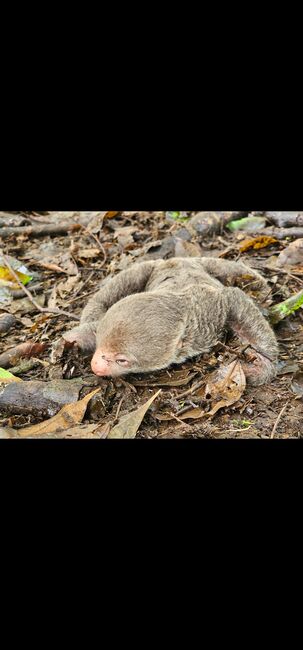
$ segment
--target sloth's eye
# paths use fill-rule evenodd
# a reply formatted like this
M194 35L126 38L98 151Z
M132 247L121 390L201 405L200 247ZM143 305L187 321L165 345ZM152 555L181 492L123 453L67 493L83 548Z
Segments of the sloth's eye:
M128 359L122 358L120 358L116 360L116 364L117 363L120 365L128 365L129 361L128 363Z

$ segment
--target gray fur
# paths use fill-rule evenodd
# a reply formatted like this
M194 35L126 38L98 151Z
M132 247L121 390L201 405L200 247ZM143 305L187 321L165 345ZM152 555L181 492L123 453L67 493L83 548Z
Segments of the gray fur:
M110 349L129 356L133 362L128 372L147 372L162 369L173 363L179 363L210 350L228 328L237 334L243 343L250 344L256 350L254 363L244 364L244 370L249 382L256 385L269 381L275 374L275 361L278 355L278 347L274 333L254 302L239 288L226 287L222 283L234 284L240 276L252 279L253 286L266 292L269 288L262 276L241 262L234 262L213 258L174 258L169 260L148 261L136 264L112 278L107 278L102 284L100 289L89 301L82 314L79 326L65 334L65 339L76 342L84 351L93 352L95 348ZM112 374L122 374L126 370L121 368Z

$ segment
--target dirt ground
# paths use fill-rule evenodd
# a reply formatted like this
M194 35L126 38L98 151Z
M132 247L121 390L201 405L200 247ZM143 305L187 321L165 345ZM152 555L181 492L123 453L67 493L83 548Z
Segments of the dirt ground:
M14 358L5 368L25 382L81 379L79 400L96 388L101 388L91 399L83 418L83 434L75 433L78 437L106 437L110 427L145 403L161 388L160 393L148 409L136 433L137 438L297 438L303 437L302 415L303 375L303 310L299 309L274 327L280 348L277 377L269 385L258 387L247 386L234 404L221 408L211 417L205 398L205 387L211 374L223 364L231 363L240 342L227 338L209 354L152 375L130 375L122 379L97 378L91 373L89 357L84 357L75 349L63 349L61 334L72 326L68 315L40 312L20 287L14 288L13 299L0 303L0 314L14 314L16 321L13 327L0 335L0 355L27 341L40 345L25 360ZM241 253L243 241L258 234L230 230L224 227L218 232L202 236L186 229L186 223L162 212L65 213L0 213L0 251L23 264L33 278L27 285L35 301L42 305L79 316L89 296L95 292L103 278L126 268L134 261L181 256L213 256L231 260L241 259L260 272L269 282L268 298L262 306L265 315L268 307L303 289L303 265L288 270L275 268L275 259L292 239L280 239L260 249L249 248ZM24 427L47 421L45 413L33 404L14 410L13 397L11 404L0 410L0 428L19 432ZM63 223L71 225L69 231L33 236L26 229L49 226L58 227ZM25 229L1 235L5 227ZM97 434L85 425L102 425ZM72 433L62 431L61 437L73 437ZM48 412L48 417L59 411L59 407L52 413Z

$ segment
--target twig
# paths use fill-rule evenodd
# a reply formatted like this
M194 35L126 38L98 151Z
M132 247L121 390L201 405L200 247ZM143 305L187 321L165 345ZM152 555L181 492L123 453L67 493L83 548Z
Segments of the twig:
M49 225L51 225L51 221L49 220L44 220L44 217L38 216L29 215L25 213L22 213L22 216L27 219L27 220L32 221L35 223Z
M58 315L63 315L74 320L80 321L80 317L74 315L58 308L49 308L41 307L35 300L32 295L29 291L22 283L15 272L10 263L4 254L5 253L1 253L4 263L14 278L17 283L27 296L31 302L36 308L39 312L44 313L50 313Z
M278 425L289 403L289 401L287 401L287 402L283 408L282 409L278 416L272 431L270 438L273 439Z
M103 255L104 258L102 262L102 265L103 267L107 259L107 255L105 250L104 247L100 241L97 236L90 232L88 228L84 227L84 232L96 242Z
M79 300L87 297L96 293L96 291L95 289L87 293L83 293L80 295L75 295L77 296L73 298L68 301L65 303L69 305Z
M0 227L0 237L3 238L9 237L13 235L17 236L21 235L29 237L37 237L63 235L69 232L74 232L82 229L82 224L72 223L63 223L59 224L48 224L35 226Z
M191 426L182 420L172 413L170 413L170 416L178 422L182 424L185 428L190 429L191 427Z
M274 362L274 359L268 355L266 353L262 352L251 344L247 344L241 352L242 355L248 348L250 348L260 355L272 362Z
M122 404L125 398L125 396L123 395L118 405L114 421L116 421L118 418Z
M251 348L255 352L261 356L262 356L272 362L275 361L270 356L263 352L262 352L251 344L249 343L243 346L239 347L235 352L235 356L228 362L231 363L237 359L240 360L244 353L248 348Z
M298 275L293 274L286 270L278 268L274 268L273 270L277 273L285 274L286 275L291 278L295 280L300 284L303 284L303 280L298 277Z
M183 398L189 395L192 395L195 391L196 390L202 387L205 383L205 379L204 379L195 383L193 386L182 393L178 395L178 400Z
M17 366L10 367L10 372L14 375L22 374L25 373L41 364L41 361L34 357L33 358L26 360L21 361L20 364L16 365Z
M239 433L244 433L250 429L254 425L249 425L248 427L244 428L234 429L230 429L224 430L224 433L236 433L241 432Z

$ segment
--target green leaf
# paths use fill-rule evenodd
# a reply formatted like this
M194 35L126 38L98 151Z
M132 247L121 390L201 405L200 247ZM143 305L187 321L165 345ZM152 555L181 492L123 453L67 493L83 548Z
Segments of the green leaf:
M2 368L0 368L0 381L1 379L5 380L20 381L19 378L15 377L13 374L6 370Z
M190 214L186 214L186 212L166 212L166 216L168 219L172 219L179 222L185 222L190 218Z
M289 316L303 306L303 290L300 291L281 303L280 303L269 308L269 319L272 325L276 324L280 321Z
M11 285L13 283L17 284L15 279L9 270L5 267L0 266L0 278L3 282L3 284ZM33 278L32 276L25 274L19 271L15 270L15 272L18 278L24 285L28 284Z
M266 219L263 217L255 217L251 216L247 217L241 219L232 221L225 226L232 232L242 230L249 232L254 232L259 230L263 228L266 224Z

